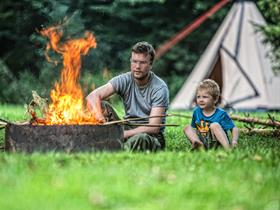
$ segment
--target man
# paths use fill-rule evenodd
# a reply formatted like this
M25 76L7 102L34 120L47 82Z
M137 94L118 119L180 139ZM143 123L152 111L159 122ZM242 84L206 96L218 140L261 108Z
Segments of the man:
M91 92L87 97L88 104L91 110L97 110L96 116L100 121L105 122L105 118L112 114L109 110L105 111L107 116L98 111L102 106L103 113L106 106L101 101L114 94L118 94L122 99L125 111L125 118L160 116L165 115L168 107L169 99L169 93L168 88L164 81L162 80L151 71L155 55L155 51L151 44L144 42L138 42L133 46L131 54L130 63L131 71L113 78L106 84ZM124 148L131 150L146 150L155 151L159 149L164 149L165 145L165 140L163 135L164 127L144 126L128 126L124 128ZM153 118L150 118L145 121L137 122L150 125L161 124L165 124L165 117L157 117Z

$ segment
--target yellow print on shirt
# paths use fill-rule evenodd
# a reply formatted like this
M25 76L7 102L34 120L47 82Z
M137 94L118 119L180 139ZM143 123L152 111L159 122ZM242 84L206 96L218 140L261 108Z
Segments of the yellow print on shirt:
M200 126L197 122L196 125L196 127L199 132L204 136L206 136L209 131L209 129L210 123L208 122L203 121L205 120L201 120L200 122Z

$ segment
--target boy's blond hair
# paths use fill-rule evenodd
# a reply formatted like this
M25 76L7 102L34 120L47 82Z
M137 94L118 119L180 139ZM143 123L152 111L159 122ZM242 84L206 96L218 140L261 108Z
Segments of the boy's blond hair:
M214 80L210 79L206 79L201 82L200 83L197 88L196 93L196 95L198 91L202 90L206 90L208 93L209 94L213 97L214 101L218 102L218 101L220 94L220 88L219 86Z

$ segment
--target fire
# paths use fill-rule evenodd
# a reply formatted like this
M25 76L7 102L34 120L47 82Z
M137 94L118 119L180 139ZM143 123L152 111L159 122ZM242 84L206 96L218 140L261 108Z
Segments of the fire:
M49 104L48 109L44 117L44 124L49 125L60 124L99 124L94 116L94 115L87 110L84 103L84 97L79 81L81 66L81 56L87 54L90 48L96 48L96 40L92 33L86 32L83 38L75 39L71 39L64 42L61 41L63 33L62 28L58 26L54 26L41 30L41 35L48 37L49 41L46 48L46 56L49 62L53 60L48 55L48 51L52 49L55 52L60 54L63 59L63 66L61 73L60 81L55 83L55 85L50 94L51 100L51 104Z

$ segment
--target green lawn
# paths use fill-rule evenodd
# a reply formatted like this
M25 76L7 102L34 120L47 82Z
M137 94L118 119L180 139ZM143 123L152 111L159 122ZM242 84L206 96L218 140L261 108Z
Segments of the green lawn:
M239 147L230 153L222 150L210 151L190 152L190 146L187 142L182 132L183 126L191 120L175 117L169 117L167 123L176 123L182 125L178 127L168 127L166 131L167 147L166 151L157 153L133 153L123 152L111 153L107 152L99 153L81 153L71 154L53 153L43 154L35 153L31 155L0 153L0 209L6 210L38 209L42 210L47 209L79 209L83 210L92 209L157 209L183 209L205 209L214 210L218 209L245 210L280 210L280 141L278 137L241 134ZM24 108L17 106L2 106L0 108L0 117L13 121L24 119ZM266 118L266 113L255 113L254 116ZM0 131L0 142L2 146L4 131ZM280 113L272 113L279 120ZM238 127L243 127L243 123L237 123ZM183 114L191 115L190 111Z

